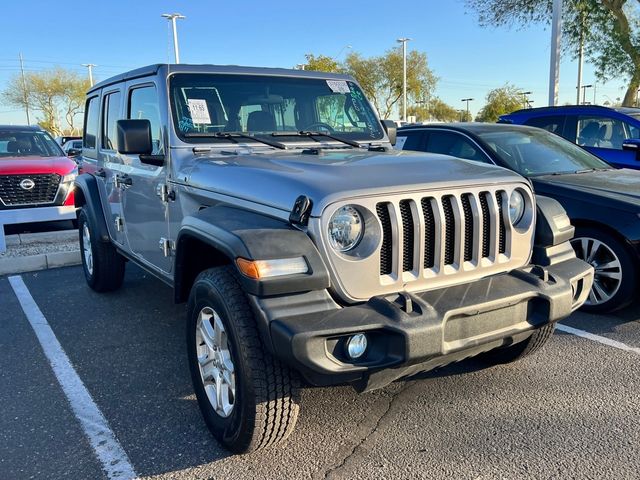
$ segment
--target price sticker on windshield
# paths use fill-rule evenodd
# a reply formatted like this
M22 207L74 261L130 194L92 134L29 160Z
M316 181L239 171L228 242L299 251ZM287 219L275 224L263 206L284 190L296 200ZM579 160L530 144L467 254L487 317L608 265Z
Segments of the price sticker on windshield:
M211 122L207 104L206 100L200 99L188 99L188 106L193 124L210 124Z
M346 94L351 92L348 85L346 81L340 80L326 80L327 84L332 91L332 92L337 93L342 93Z

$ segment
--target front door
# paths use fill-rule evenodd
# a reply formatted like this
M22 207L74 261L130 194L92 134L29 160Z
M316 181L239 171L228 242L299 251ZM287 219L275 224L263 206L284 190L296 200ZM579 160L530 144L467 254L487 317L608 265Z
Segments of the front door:
M160 194L167 181L167 165L160 167L141 163L139 155L123 155L124 170L120 180L122 191L122 204L124 219L124 229L128 246L132 253L146 263L164 272L170 272L172 265L170 251L163 242L168 239L168 211L167 204ZM155 84L147 81L142 83L130 82L127 86L127 95L125 109L125 118L134 119L148 119L152 126L153 155L166 154L163 140L157 89Z

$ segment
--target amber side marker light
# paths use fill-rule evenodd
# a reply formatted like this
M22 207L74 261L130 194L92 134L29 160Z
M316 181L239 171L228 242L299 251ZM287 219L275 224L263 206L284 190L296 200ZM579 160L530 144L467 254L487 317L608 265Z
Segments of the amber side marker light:
M260 260L248 260L240 257L236 259L236 263L240 271L247 277L255 279L262 279L288 275L309 273L308 265L303 257L298 257L286 259Z

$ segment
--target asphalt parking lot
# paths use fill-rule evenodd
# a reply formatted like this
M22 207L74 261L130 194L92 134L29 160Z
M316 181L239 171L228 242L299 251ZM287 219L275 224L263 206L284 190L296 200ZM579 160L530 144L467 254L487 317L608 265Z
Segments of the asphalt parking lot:
M213 441L200 416L190 382L184 343L184 305L173 305L170 288L129 264L123 289L103 296L87 289L79 266L20 276L139 478L448 478L481 479L544 478L639 478L640 466L640 309L637 305L613 316L575 315L562 323L597 336L586 338L559 331L542 352L512 365L488 368L469 360L369 394L358 395L350 388L303 390L301 417L296 431L286 444L246 456L231 456ZM0 279L0 479L45 478L99 479L108 478L49 362L8 278Z

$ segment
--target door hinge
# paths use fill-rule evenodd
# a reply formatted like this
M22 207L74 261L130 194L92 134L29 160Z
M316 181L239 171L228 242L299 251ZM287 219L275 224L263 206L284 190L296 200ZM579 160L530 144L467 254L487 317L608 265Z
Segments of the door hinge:
M124 221L122 217L118 216L116 216L115 219L115 227L118 232L122 232L124 227Z
M175 191L169 190L169 186L166 184L158 184L157 187L156 192L159 197L163 203L168 203L170 200L173 201L175 200Z
M168 257L171 256L174 249L174 243L169 239L167 239L163 237L161 237L159 243L159 247L162 251L164 257Z

